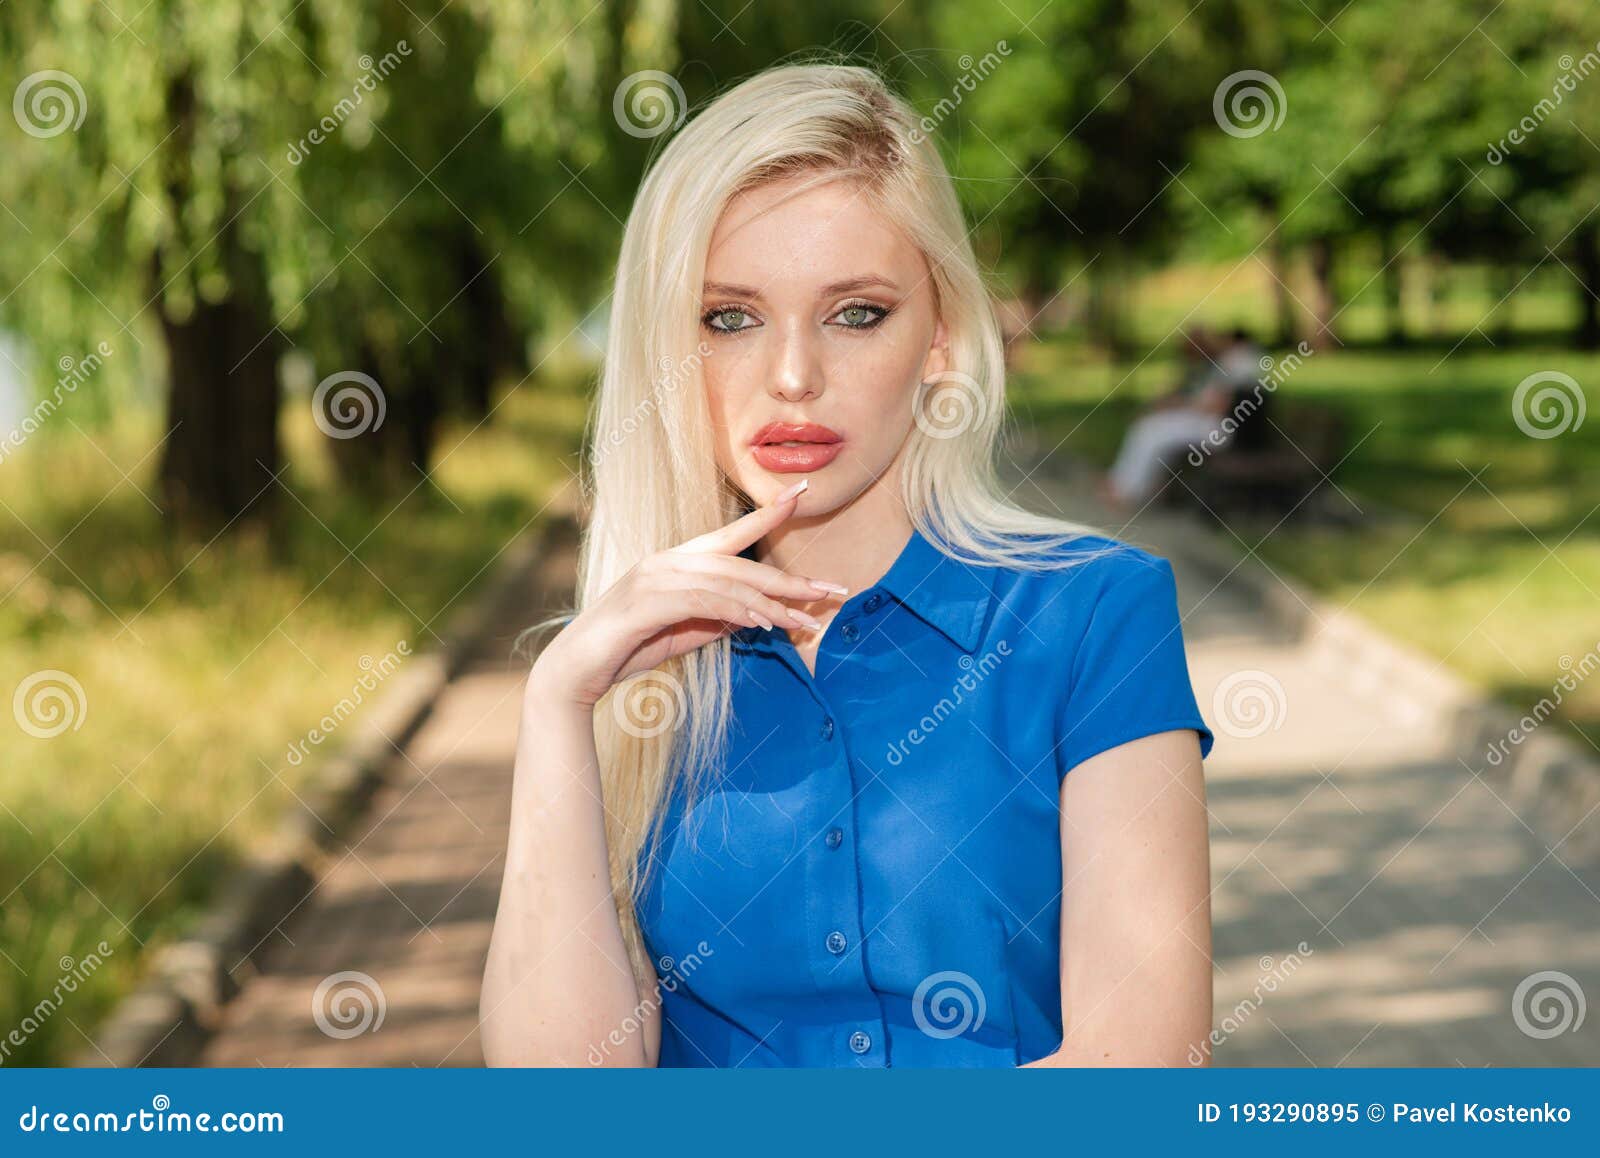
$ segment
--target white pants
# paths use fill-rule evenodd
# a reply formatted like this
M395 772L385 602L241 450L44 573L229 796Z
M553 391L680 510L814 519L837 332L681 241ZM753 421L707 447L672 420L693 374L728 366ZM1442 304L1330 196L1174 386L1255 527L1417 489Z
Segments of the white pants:
M1221 445L1226 436L1220 431L1221 417L1186 406L1152 412L1136 420L1129 428L1110 473L1111 483L1120 498L1127 502L1143 502L1154 493L1167 474L1164 464L1194 444L1216 437L1215 445Z

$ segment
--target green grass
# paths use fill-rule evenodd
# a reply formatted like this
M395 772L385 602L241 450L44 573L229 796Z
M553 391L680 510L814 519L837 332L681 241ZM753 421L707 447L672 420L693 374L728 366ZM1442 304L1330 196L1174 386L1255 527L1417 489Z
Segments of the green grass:
M456 425L441 436L436 483L375 510L341 494L305 405L285 404L287 540L275 556L250 537L224 537L211 544L168 542L152 503L156 432L149 416L128 415L101 432L82 433L61 422L35 435L0 470L0 623L8 700L27 675L50 668L68 673L84 691L76 728L40 739L8 721L0 736L0 913L0 1033L19 1027L0 1064L57 1064L84 1048L96 1022L136 981L149 951L174 938L203 906L220 875L275 829L292 797L337 745L337 734L295 767L286 752L362 678L362 656L379 660L402 640L421 651L482 576L480 572L568 476L586 402L577 383L514 391L487 426ZM28 1012L104 939L112 953L58 1008Z
M1472 343L1449 355L1448 346L1412 351L1337 349L1312 355L1276 393L1285 413L1301 402L1334 408L1344 416L1354 449L1335 475L1338 486L1374 515L1352 530L1289 523L1282 527L1232 525L1270 564L1438 659L1520 712L1533 707L1565 673L1564 656L1574 661L1600 646L1600 400L1600 357L1525 342L1505 350ZM1013 383L1015 417L1039 426L1048 446L1063 438L1062 452L1105 466L1139 403L1170 384L1178 373L1169 349L1140 364L1113 365L1071 339L1057 339L1027 351ZM1512 393L1524 377L1543 370L1562 370L1584 385L1592 414L1582 426L1547 440L1527 436L1513 420ZM1567 694L1560 717L1589 742L1600 745L1600 677ZM1230 318L1197 314L1220 326Z

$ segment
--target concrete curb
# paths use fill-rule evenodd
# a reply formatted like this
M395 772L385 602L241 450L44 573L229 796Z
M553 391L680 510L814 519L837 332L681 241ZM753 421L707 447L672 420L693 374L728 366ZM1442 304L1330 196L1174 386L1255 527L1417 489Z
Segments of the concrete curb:
M224 881L205 914L184 938L157 951L143 983L117 1006L99 1030L94 1045L73 1058L73 1065L88 1067L191 1066L220 1022L224 1006L240 991L275 930L311 895L338 841L363 814L394 755L402 750L425 722L444 687L459 674L477 649L489 642L495 623L537 572L548 543L562 539L565 524L575 520L575 498L568 487L549 506L545 523L513 544L495 562L483 587L455 610L438 635L444 641L416 653L386 683L384 691L351 722L341 744L301 795L304 801L285 817L275 837Z
M1482 773L1551 843L1562 842L1555 855L1572 865L1600 863L1600 821L1575 830L1600 802L1600 763L1577 741L1551 727L1531 729L1522 726L1523 717L1417 649L1393 639L1363 618L1273 571L1222 533L1190 520L1153 510L1142 513L1131 530L1135 537L1159 540L1217 581L1224 576L1247 585L1255 602L1291 637L1326 649L1345 670L1359 671L1364 681L1376 681L1442 714L1464 769ZM1036 464L1043 475L1075 480L1082 472L1078 464L1040 459L1038 446L1022 444L1016 457ZM1506 748L1499 763L1490 762L1491 745ZM1513 744L1508 738L1520 732L1525 738Z

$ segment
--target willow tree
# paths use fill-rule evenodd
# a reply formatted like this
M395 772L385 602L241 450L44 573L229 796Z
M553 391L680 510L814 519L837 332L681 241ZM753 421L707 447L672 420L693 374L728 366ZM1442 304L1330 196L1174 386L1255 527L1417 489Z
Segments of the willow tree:
M398 0L256 0L239 6L202 0L154 0L136 12L72 0L0 7L0 65L15 94L0 176L8 243L0 247L0 324L25 335L47 384L53 363L105 341L128 356L109 359L102 381L164 377L165 417L159 472L166 507L175 521L202 531L245 525L272 512L280 467L278 357L291 342L309 344L323 374L379 364L394 385L410 439L426 441L440 379L482 354L476 315L503 309L505 330L534 325L555 300L572 310L616 239L608 208L590 203L584 189L626 184L605 172L612 78L630 67L671 67L667 34L676 5L662 0L593 5L573 0L468 0L434 11ZM465 377L460 391L486 409L482 368ZM537 230L529 222L547 201L558 201ZM601 170L573 185L587 165Z

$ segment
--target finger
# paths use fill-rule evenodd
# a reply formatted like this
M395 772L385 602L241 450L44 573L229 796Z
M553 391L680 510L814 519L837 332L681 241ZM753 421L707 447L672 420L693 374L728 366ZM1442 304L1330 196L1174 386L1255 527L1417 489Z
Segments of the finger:
M686 605L698 607L706 593L729 599L760 614L760 625L769 628L776 624L813 628L820 627L820 623L808 613L770 597L758 589L736 579L710 574L682 573L674 576L664 577L665 589L680 593ZM818 595L810 591L804 598L813 599Z
M839 584L790 573L771 565L740 557L714 554L686 554L677 559L676 565L684 570L708 574L717 574L740 580L771 595L810 601L822 594L848 595L848 589Z
M664 627L690 619L718 619L741 627L754 625L770 629L777 624L805 627L821 626L815 620L801 612L753 592L746 598L709 588L695 587L658 591L649 601L651 605L647 612L657 627Z
M689 540L671 549L679 552L736 555L777 527L797 509L799 495L807 489L809 480L802 481L781 494L773 503L755 510L721 528Z

